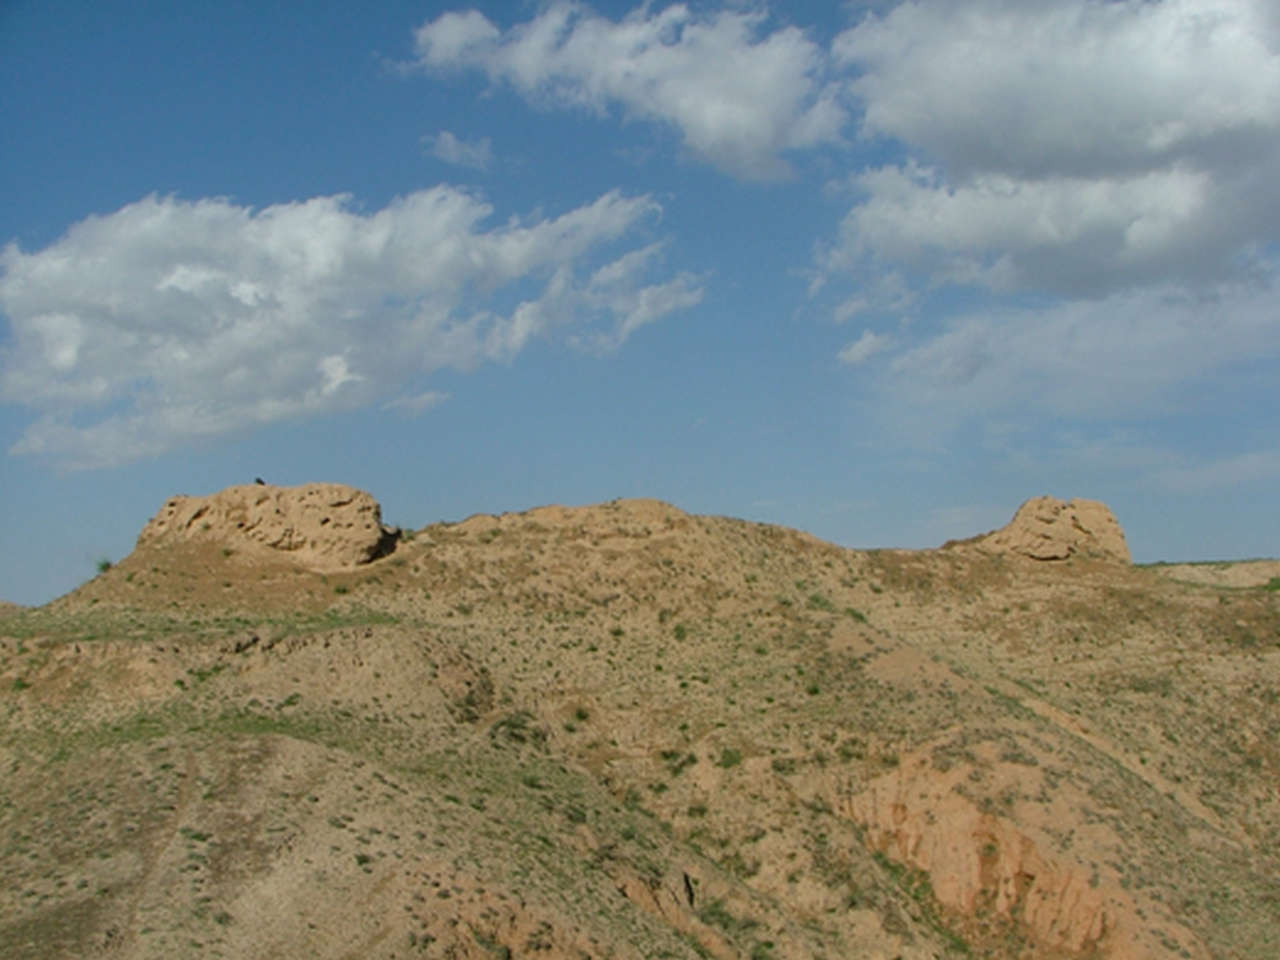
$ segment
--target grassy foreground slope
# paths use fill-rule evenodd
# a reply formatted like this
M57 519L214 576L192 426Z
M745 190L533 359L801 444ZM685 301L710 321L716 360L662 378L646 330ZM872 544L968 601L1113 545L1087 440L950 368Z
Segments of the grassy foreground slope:
M1280 947L1280 591L1186 582L1163 570L1081 557L1046 564L965 544L937 551L849 551L782 528L686 513L657 501L623 501L581 509L553 508L426 527L384 558L347 572L321 573L233 542L149 543L77 591L40 609L0 613L0 957L716 957L720 958L1165 957L1273 959Z

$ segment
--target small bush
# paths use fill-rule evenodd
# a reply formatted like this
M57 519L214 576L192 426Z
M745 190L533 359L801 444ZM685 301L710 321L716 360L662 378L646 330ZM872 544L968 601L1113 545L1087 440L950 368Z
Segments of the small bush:
M862 759L865 755L865 751L861 742L855 738L848 738L837 747L837 752L843 762L849 762L855 759Z
M672 776L678 776L688 767L697 763L697 756L692 753L683 753L677 750L668 750L662 752L661 756Z
M699 918L706 924L720 927L731 934L745 932L759 926L759 922L750 918L738 918L729 913L722 899L717 899L705 905L698 913Z
M504 741L515 744L529 744L537 746L544 744L547 738L547 730L534 724L534 716L526 711L518 711L507 715L496 722L490 730L490 739L496 742Z
M720 759L718 763L719 766L726 769L734 767L740 764L743 758L741 752L732 748L727 747L723 749Z

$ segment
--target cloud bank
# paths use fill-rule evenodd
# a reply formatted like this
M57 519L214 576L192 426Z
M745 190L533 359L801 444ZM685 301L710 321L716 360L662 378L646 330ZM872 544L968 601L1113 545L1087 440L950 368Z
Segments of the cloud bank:
M409 194L373 214L357 212L347 196L329 196L253 210L219 198L190 201L153 195L110 214L84 219L47 249L27 254L11 243L0 254L0 306L9 319L12 337L0 354L0 398L38 412L11 452L40 455L72 467L97 467L159 454L188 440L389 399L391 406L419 413L443 398L420 387L421 378L444 367L467 371L486 361L510 362L533 338L565 328L586 329L602 348L616 347L640 326L698 302L702 287L689 273L653 279L660 266L657 246L609 253L619 240L658 211L653 200L613 192L558 217L485 228L493 209L474 194L444 186ZM517 304L505 312L494 305L500 297Z
M860 194L823 258L827 270L861 272L891 264L912 270L928 284L963 283L999 292L1036 291L1067 297L1096 297L1149 285L1211 286L1270 269L1262 248L1275 242L1280 214L1280 182L1272 175L1280 159L1280 18L1264 0L1181 0L1101 2L1074 0L1014 3L1003 0L917 0L866 18L834 39L831 56L852 75L847 89L861 106L861 137L892 140L907 148L908 161L855 172L851 181Z
M861 143L892 148L898 157L853 170L844 181L854 196L835 234L817 247L819 281L853 283L858 315L898 329L902 298L882 277L903 277L915 300L913 311L928 318L874 357L884 408L930 435L945 423L992 416L1121 419L1172 413L1206 384L1252 362L1280 357L1280 326L1275 319L1280 231L1280 30L1280 11L1266 0L1039 0L911 0L865 16L831 42L832 70L844 72ZM839 355L846 362L867 361L880 334L870 330ZM966 307L947 307L962 290Z

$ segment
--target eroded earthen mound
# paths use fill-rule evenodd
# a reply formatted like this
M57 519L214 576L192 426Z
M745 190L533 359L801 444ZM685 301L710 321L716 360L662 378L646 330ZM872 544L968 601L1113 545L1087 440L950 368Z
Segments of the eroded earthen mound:
M206 497L175 496L146 524L137 541L139 547L175 540L204 540L222 543L232 549L253 547L285 552L302 565L318 570L342 570L366 563L392 552L399 537L399 530L382 525L380 506L370 494L342 484L315 483L294 487L255 484L231 487Z
M1079 555L1115 560L1127 564L1132 562L1124 532L1111 510L1102 502L1084 499L1064 501L1048 495L1025 501L1008 525L977 540L976 545L988 551L1020 555L1039 560L1062 560Z

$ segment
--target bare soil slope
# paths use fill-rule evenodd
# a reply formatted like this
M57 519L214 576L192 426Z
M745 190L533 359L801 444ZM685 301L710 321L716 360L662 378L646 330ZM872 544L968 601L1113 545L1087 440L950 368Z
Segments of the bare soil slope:
M194 537L144 536L128 559L51 605L0 619L0 957L735 957L1267 958L1280 952L1280 591L1190 583L1126 563L1103 506L1033 501L1005 531L936 551L850 551L785 528L687 514L659 501L619 501L587 508L552 507L431 526L399 539L389 556L339 566L247 541L233 521ZM1070 550L1022 550L1046 516L1068 520Z

